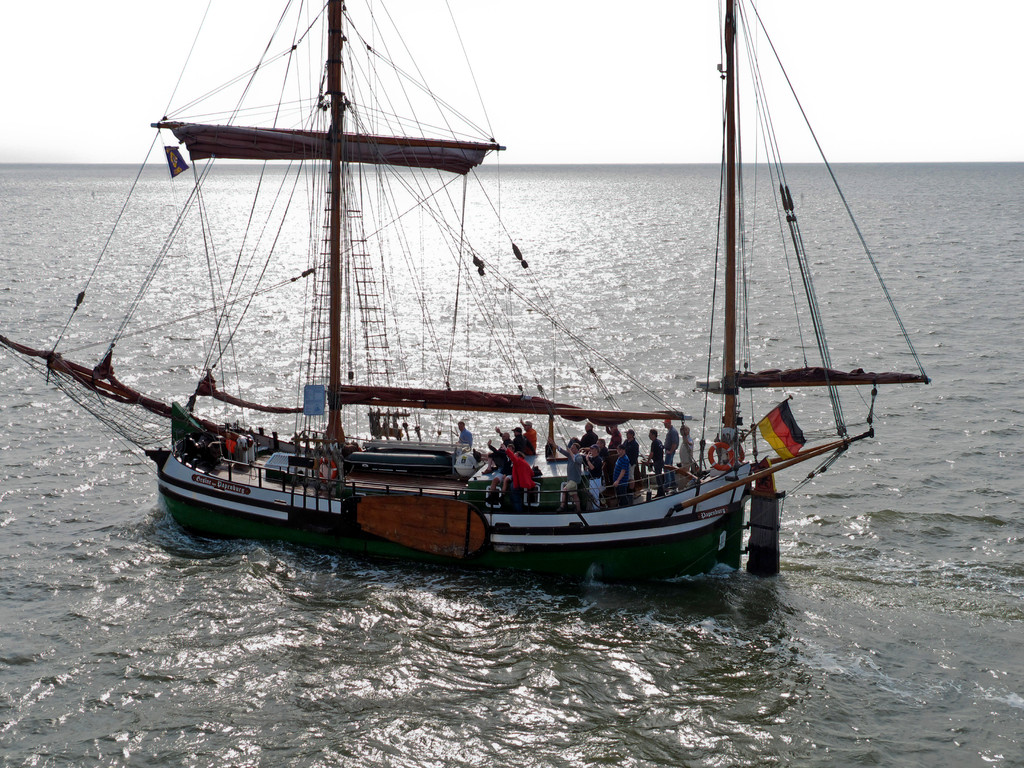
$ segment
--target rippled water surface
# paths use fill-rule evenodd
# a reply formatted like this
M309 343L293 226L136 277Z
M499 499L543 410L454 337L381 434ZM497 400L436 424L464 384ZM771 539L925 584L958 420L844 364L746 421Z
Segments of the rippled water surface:
M877 434L786 500L780 577L760 580L740 571L669 583L615 585L368 561L295 547L196 538L180 530L157 503L153 468L8 354L0 363L0 765L702 766L849 765L941 766L1024 765L1024 526L1021 511L1024 412L1016 383L1024 366L1024 167L1017 165L840 166L839 172L934 384L883 390L874 412ZM691 380L703 372L703 331L713 237L717 168L505 168L505 215L557 296L593 318L588 330L596 345L626 354L631 369L699 412ZM130 168L0 166L0 333L44 346L61 327L132 176ZM882 359L871 305L841 278L818 280L823 303L850 305L855 318L833 330L840 347L852 341ZM167 350L127 349L119 373L160 396L182 396L171 380L193 370ZM147 262L124 252L99 288L115 292ZM782 348L752 319L755 351ZM825 242L820 265L845 265L845 252ZM163 360L163 370L129 373L132 358ZM162 242L157 227L134 231L142 247ZM114 307L87 316L93 327L119 319ZM198 329L175 330L180 345L198 344ZM867 409L854 398L848 417L859 422ZM818 204L812 186L797 208Z

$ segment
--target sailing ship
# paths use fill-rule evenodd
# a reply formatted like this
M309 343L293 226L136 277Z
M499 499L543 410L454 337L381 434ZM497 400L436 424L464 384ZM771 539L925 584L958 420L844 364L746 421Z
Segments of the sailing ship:
M451 321L451 335L482 328L487 341L466 359L488 381L502 380L487 367L495 360L517 363L510 326L482 322L495 291L513 294L564 341L587 346L557 312L533 297L488 254L470 243L466 228L466 189L479 164L505 148L488 135L469 136L459 115L438 99L431 103L444 115L431 123L452 129L440 138L423 130L424 120L401 122L391 101L373 101L360 76L379 84L387 68L408 94L410 75L391 60L376 28L361 27L341 0L303 9L289 39L238 81L248 86L275 62L291 82L304 48L327 51L293 114L276 107L263 125L239 105L219 124L175 114L153 123L158 135L173 138L165 153L173 175L192 179L184 204L124 320L96 364L75 363L60 350L64 332L46 349L0 336L0 340L118 434L144 450L157 466L159 496L177 523L202 535L279 540L357 554L479 568L509 568L608 580L665 579L743 565L757 573L777 573L780 499L775 475L805 461L826 467L856 442L873 436L869 413L866 431L850 435L837 402L841 386L870 386L872 407L879 384L928 383L904 330L917 373L879 373L833 368L791 193L778 165L777 190L816 339L821 365L753 372L739 364L742 267L742 159L737 126L741 29L751 36L757 10L730 0L723 16L723 181L719 230L724 244L720 308L714 309L721 335L720 379L701 382L704 400L718 404L692 459L640 478L637 466L610 491L567 486L576 459L546 449L586 423L607 428L690 420L689 411L644 387L657 407L619 407L594 367L574 359L569 367L598 383L599 395L587 402L563 403L521 371L505 374L515 391L453 387L453 344L435 337L438 316ZM234 161L261 163L256 191L270 194L269 204L252 202L231 278L212 281L214 329L194 388L172 403L145 394L115 375L115 344L125 344L172 245L191 232L212 265L212 170ZM292 282L306 287L301 341L283 337L273 344L280 353L295 352L303 384L273 392L285 404L267 405L245 392L240 327L253 302ZM436 235L420 236L422 249L444 253L456 267L454 279L423 278L413 287L424 322L417 349L435 348L439 369L410 386L406 354L391 349L401 323L387 279L398 261L410 262L409 236L397 234L410 224L415 231L435 223ZM508 489L483 451L459 440L450 424L471 414L479 419L536 420L547 440L523 453L530 477ZM775 394L754 426L744 429L739 393L822 387L834 405L835 435L816 444L806 441L787 403ZM279 244L295 238L285 227L289 184L309 199L307 266L271 285L264 278L271 256L283 255L290 266L300 258ZM520 274L534 275L526 256L499 223ZM254 414L269 420L294 419L292 432L251 423ZM84 289L74 302L69 326L88 296ZM237 395L224 388L228 372L240 382ZM431 281L445 297L442 305L427 296ZM767 458L757 442L763 437L779 457ZM474 314L457 303L460 295L478 303ZM251 221L264 212L272 223L259 230ZM606 366L614 366L607 353L586 347ZM355 61L358 53L374 60L369 70ZM276 162L287 168L279 177L266 170ZM366 191L385 178L384 193ZM434 90L420 85L420 94L433 100ZM268 377L251 391L268 392Z

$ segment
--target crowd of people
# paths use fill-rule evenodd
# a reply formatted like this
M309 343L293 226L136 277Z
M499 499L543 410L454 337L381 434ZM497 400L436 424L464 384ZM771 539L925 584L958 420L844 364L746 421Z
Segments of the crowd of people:
M572 509L578 512L603 506L630 504L649 468L654 478L653 489L659 497L673 493L679 488L679 476L696 481L697 466L694 460L694 442L685 423L678 431L670 419L664 419L665 432L663 440L655 428L648 432L650 449L643 458L634 429L627 429L624 437L617 426L605 427L606 437L598 436L594 424L587 422L581 437L574 437L565 445L558 445L551 436L545 448L548 458L563 457L567 461L565 479L560 488L559 511ZM510 432L494 427L501 442L496 446L489 439L486 472L493 474L487 490L487 506L500 507L502 495L509 494L514 511L523 512L526 494L537 488L536 477L539 470L531 466L527 458L536 455L538 450L537 433L530 421L522 421ZM473 436L461 420L458 425L460 443L472 448Z

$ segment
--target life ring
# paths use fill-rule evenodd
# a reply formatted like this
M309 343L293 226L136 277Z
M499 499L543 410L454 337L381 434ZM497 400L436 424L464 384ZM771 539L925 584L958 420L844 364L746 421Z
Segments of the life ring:
M324 459L320 461L318 473L321 480L332 480L337 479L338 476L337 467L334 461L329 459Z
M725 442L720 441L715 443L709 448L708 457L708 461L714 469L721 471L730 470L735 463L735 453L731 445ZM715 463L715 455L718 450L724 451L726 455L727 463Z

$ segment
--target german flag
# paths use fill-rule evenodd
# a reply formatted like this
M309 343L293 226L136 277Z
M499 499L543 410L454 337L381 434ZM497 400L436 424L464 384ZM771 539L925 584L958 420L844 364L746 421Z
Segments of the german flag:
M758 426L762 436L772 447L782 459L793 458L803 448L805 441L802 431L796 423L789 406L789 401L785 400L759 422Z

